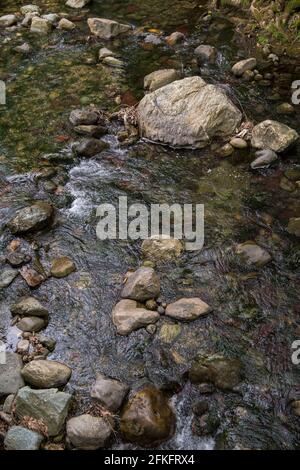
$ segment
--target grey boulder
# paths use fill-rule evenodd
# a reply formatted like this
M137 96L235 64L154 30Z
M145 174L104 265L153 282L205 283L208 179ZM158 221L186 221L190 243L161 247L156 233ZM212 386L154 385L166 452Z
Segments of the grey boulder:
M32 297L25 297L20 299L17 303L11 305L10 310L13 315L30 316L45 317L47 318L49 313L48 311L36 298Z
M67 423L66 429L67 433L67 437L69 441L75 448L85 450L95 450L104 447L113 431L113 424L110 419L105 419L102 417L95 417L88 414L84 414L70 419Z
M38 433L26 428L19 426L12 426L5 435L4 444L6 450L38 450L43 440L43 436Z
M129 32L132 28L130 25L122 24L112 20L101 18L88 18L88 25L92 34L102 39L110 39L125 33Z
M122 298L130 299L143 302L149 299L155 298L159 296L160 290L160 282L158 277L153 268L143 267L138 269L133 273L129 277L126 282L121 294Z
M101 403L104 407L113 412L116 412L120 408L125 397L129 390L128 386L118 380L105 377L102 374L98 374L95 382L92 387L91 392L91 397L95 399Z
M228 137L235 133L241 122L242 115L238 108L234 105L224 91L215 85L207 84L202 78L195 76L176 81L148 94L142 99L137 108L137 118L141 136L152 141L176 147L184 147L201 148L207 145L213 137Z
M13 234L21 234L42 229L49 225L52 219L54 214L54 210L52 205L46 202L42 201L38 201L32 205L18 211L16 215L9 221L7 225L10 230Z
M292 145L298 140L299 136L297 132L293 129L284 124L276 121L270 120L265 120L254 127L252 131L252 136L251 143L252 147L260 149L270 149L276 152L282 152Z
M151 92L156 90L180 78L180 74L177 70L173 69L165 69L161 70L158 70L151 73L144 77L144 87L145 89L150 91Z
M5 358L0 363L0 397L16 393L20 388L24 386L24 381L22 377L21 372L23 365L21 357L17 353L7 352L3 351L3 347L0 342L0 359Z
M256 158L250 165L252 169L256 169L268 167L269 165L278 159L277 155L273 150L269 149L264 149L260 150L255 153L256 157Z
M15 404L16 406L16 413L19 418L26 416L29 416L44 422L48 429L49 436L57 436L61 431L67 416L72 396L67 393L58 391L56 388L41 390L34 390L27 386L20 389L17 395Z

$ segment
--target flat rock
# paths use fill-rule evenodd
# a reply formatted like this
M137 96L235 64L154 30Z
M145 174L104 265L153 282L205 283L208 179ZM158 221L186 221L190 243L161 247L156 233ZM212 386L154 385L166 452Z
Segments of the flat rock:
M145 267L141 267L131 274L127 280L121 294L121 298L130 299L143 302L144 301L158 297L160 290L160 282L158 277L153 268Z
M251 241L247 241L247 242L237 245L236 249L236 253L244 258L247 263L256 265L257 266L262 266L270 262L272 258L270 254L264 249L255 243Z
M20 8L20 11L22 15L25 15L29 13L40 13L40 9L39 6L32 4L27 4L29 5L25 5Z
M144 77L144 87L145 89L150 91L151 92L156 90L180 78L180 72L174 69L165 69L161 70L158 70L151 73Z
M167 237L154 237L156 236L150 238L143 241L141 246L141 250L142 254L145 258L153 259L158 261L162 261L175 260L179 258L185 248L181 240Z
M146 326L154 323L159 320L160 316L157 312L138 307L137 301L127 299L119 301L113 310L112 315L113 322L117 329L117 333L121 335L127 335L133 331Z
M116 57L109 56L111 57L106 57L102 59L102 63L105 65L112 67L116 67L121 68L119 67L124 67L124 62Z
M223 90L217 86L208 84L201 77L188 77L164 86L153 92L148 94L142 99L137 108L137 117L141 136L152 141L176 147L184 147L201 148L207 145L213 137L225 138L233 135L241 122L242 115L238 108L234 105Z
M25 428L21 426L12 426L5 435L4 444L6 450L38 450L41 444L44 439L42 435L29 429Z
M252 131L252 136L251 143L252 147L260 149L270 149L276 152L282 152L292 145L298 140L299 136L297 132L293 129L284 124L276 121L270 120L265 120L254 127Z
M166 315L175 319L180 320L187 321L191 321L210 312L211 310L210 306L203 301L199 298L183 298L168 305L165 312Z
M102 136L107 133L107 129L105 126L97 125L80 125L74 127L74 131L79 134L91 137L98 138Z
M132 28L130 25L122 24L112 20L101 18L88 18L88 25L92 34L102 39L110 39L125 33L128 33Z
M114 57L116 54L112 51L109 49L105 47L104 47L99 50L99 55L98 53L99 60L101 60L107 57Z
M196 56L200 61L201 62L205 62L214 63L216 60L217 55L217 51L215 47L208 45L200 45L195 49L194 53Z
M75 264L70 258L66 257L62 257L53 260L51 266L51 275L57 278L62 278L67 276L76 270L76 268Z
M18 321L16 325L21 331L26 332L37 332L44 328L47 324L47 323L44 318L42 318L34 316L27 316Z
M104 447L111 435L113 430L113 423L108 420L101 417L95 417L88 414L84 414L79 416L71 418L67 423L66 430L67 434L67 438L75 448L85 450L95 450Z
M10 14L8 14L0 17L0 27L8 27L12 26L17 23L17 19L16 15Z
M194 362L189 372L189 377L192 383L202 384L203 383L212 383L218 388L225 391L234 389L242 380L242 369L243 369L241 361L238 359L225 358L222 356L215 355L210 357L198 357Z
M20 388L24 386L24 381L21 374L21 370L23 366L22 359L18 354L10 352L6 352L5 357L5 364L3 364L1 360L0 365L0 397L8 395L17 393ZM1 356L0 357L1 359L3 353L0 351Z
M13 252L8 253L6 257L7 262L12 266L14 267L18 267L22 265L31 261L31 256L25 253L16 251L11 251Z
M156 445L170 438L174 431L175 427L175 416L171 408L165 395L154 387L148 386L139 391L127 402L122 411L120 423L120 427L122 435L125 440L145 446Z
M46 360L33 360L24 366L22 370L22 376L26 383L32 386L45 389L50 388L59 388L65 386L69 380L71 376L72 372L71 368L64 364L56 361Z
M91 138L86 138L88 139L84 139L79 143L75 145L75 151L78 156L89 158L94 156L100 153L104 150L108 148L108 147L107 143L97 139Z
M76 109L71 112L69 118L70 121L73 126L86 125L93 125L97 124L99 117L98 113L94 110L89 108L83 108L81 109Z
M288 223L287 230L289 233L298 237L300 237L300 219L299 217L297 218L290 218Z
M56 388L41 390L34 390L27 386L20 389L16 397L16 413L19 418L26 416L29 416L44 422L48 428L49 437L58 435L61 431L68 413L71 400L71 395L67 393L58 391Z
M268 167L269 165L278 159L278 157L276 153L272 150L268 149L263 149L256 152L255 153L256 157L254 161L252 161L250 165L252 169L256 169Z
M242 60L236 63L232 68L232 72L235 76L239 77L243 75L247 70L254 70L257 65L257 60L254 58L247 58L249 59Z
M0 272L0 289L8 287L18 275L20 273L16 270L11 268L6 268Z
M39 16L34 16L31 20L31 24L30 31L33 33L43 34L47 34L50 32L51 32L53 25L47 20L43 18L37 17Z
M234 138L230 140L230 145L235 148L239 149L243 149L247 148L248 144L247 143L244 139L237 137Z
M68 0L66 3L67 6L72 8L79 9L84 7L90 3L92 1L90 0Z
M30 316L45 317L47 318L49 314L48 310L35 298L33 297L25 297L20 299L17 303L11 305L10 310L13 315Z
M26 282L27 283L29 287L36 287L40 285L45 279L45 277L39 273L39 272L32 268L27 266L23 266L20 270L20 274Z
M101 403L104 407L113 412L118 411L121 406L124 399L129 390L128 386L118 380L105 377L101 374L97 374L96 380L91 389L91 397L95 399Z
M9 221L7 225L10 230L13 234L23 234L28 232L40 230L48 226L51 222L54 214L54 210L52 205L43 201L38 201L32 205L18 211L16 215Z
M63 18L59 21L58 25L58 29L69 31L74 30L76 27L76 25L72 22L65 18Z

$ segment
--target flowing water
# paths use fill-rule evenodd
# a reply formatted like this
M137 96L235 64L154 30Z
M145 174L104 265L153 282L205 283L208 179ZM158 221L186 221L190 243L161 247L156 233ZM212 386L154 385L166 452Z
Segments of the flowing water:
M222 85L243 111L246 118L256 122L269 118L277 119L299 130L300 120L299 110L291 118L276 114L276 104L290 100L290 83L299 77L299 63L282 55L280 74L272 89L232 79L230 65L240 57L248 57L251 45L239 40L228 17L216 16L211 24L204 22L205 7L198 1L113 0L94 1L88 12L70 13L78 28L70 33L54 32L48 37L35 37L23 28L14 33L0 33L1 50L0 77L7 85L7 106L0 109L1 250L13 239L4 225L17 210L35 200L48 199L57 209L55 222L51 230L26 238L29 249L45 268L49 267L51 258L61 255L69 256L76 262L77 272L62 280L50 278L33 292L50 310L51 314L46 333L58 341L51 358L61 360L72 366L73 374L68 387L76 396L78 410L88 406L90 385L98 371L126 381L134 387L148 380L172 394L172 403L177 416L177 429L173 438L161 447L168 449L210 449L216 445L227 448L292 449L299 447L300 426L290 407L290 400L300 398L299 367L291 364L292 342L299 337L299 273L300 243L286 232L287 219L300 216L300 190L285 191L280 184L285 171L299 166L299 145L281 158L271 169L250 172L249 165L254 156L248 151L236 151L232 157L220 158L211 147L201 150L176 150L141 142L127 148L120 146L115 136L121 125L113 122L106 139L110 147L98 157L57 165L52 179L60 189L50 193L38 173L50 164L42 156L48 153L62 151L69 155L75 137L67 121L71 109L94 103L109 112L119 110L114 97L121 95L124 102L134 102L143 96L143 76L159 68L178 67L187 75L201 74L208 82ZM159 203L205 203L205 247L199 252L188 252L176 263L156 267L162 282L162 297L168 302L180 297L199 296L213 307L214 313L191 324L180 323L175 337L168 342L161 332L162 325L175 323L162 316L156 335L149 335L143 328L126 337L118 337L111 320L111 311L119 297L125 272L141 263L140 242L124 241L99 241L96 237L96 206L104 202L117 203L119 196L128 196L128 202ZM217 392L207 398L184 378L193 357L199 353L212 354L216 352L241 359L245 365L245 378L239 394ZM142 35L134 35L106 43L88 38L86 16L99 16L131 23L137 28L154 29L166 34L178 30L187 34L188 41L171 49L163 40L158 44L146 43ZM218 413L221 423L217 440L199 437L192 432L192 404L204 397ZM16 341L16 329L10 327L11 316L8 305L30 291L19 275L10 287L0 292L0 335L13 349ZM272 254L273 262L255 272L235 257L233 245L248 240L255 240ZM124 71L109 70L96 62L97 50L104 45L118 52L126 64ZM218 47L217 65L199 68L193 60L193 49L202 42ZM38 1L45 13L63 11L62 1ZM8 0L1 7L1 14L14 12L25 2ZM33 51L25 57L14 52L14 47L25 41L31 44ZM274 91L280 94L280 101L271 100ZM114 447L124 447L117 436Z

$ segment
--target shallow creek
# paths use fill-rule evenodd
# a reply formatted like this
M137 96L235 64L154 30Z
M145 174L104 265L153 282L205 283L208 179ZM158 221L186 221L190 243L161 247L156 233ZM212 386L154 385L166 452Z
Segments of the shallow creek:
M176 384L172 401L177 417L177 429L173 438L160 447L168 449L212 449L216 443L214 439L194 436L191 429L193 401L203 398L198 389L183 378L194 356L201 352L241 358L245 365L245 376L241 394L215 392L207 398L221 416L219 447L233 448L292 449L299 447L300 426L289 405L291 399L300 399L299 378L300 367L291 363L292 342L300 336L299 241L286 232L287 219L300 216L300 189L290 192L281 188L280 183L287 169L299 167L300 147L294 148L270 169L251 171L249 165L255 156L249 151L236 151L231 157L221 158L209 147L203 150L174 150L141 142L127 148L121 147L115 137L119 124L112 122L109 136L104 137L110 147L98 158L78 160L71 165L58 165L56 181L61 191L47 192L36 174L46 164L43 155L63 149L69 155L75 136L68 123L70 110L93 103L110 112L119 110L114 97L122 95L124 103L143 97L143 79L146 74L161 68L179 67L188 76L199 74L208 82L222 85L243 111L247 119L256 122L272 117L300 131L300 111L289 117L276 114L277 103L290 101L290 82L300 78L299 64L283 56L279 66L280 78L270 87L261 87L232 78L230 67L240 57L249 57L247 44L240 46L230 19L218 16L209 24L202 20L205 10L201 2L170 0L94 1L88 12L75 13L61 6L63 1L38 1L45 13L67 11L78 26L75 31L66 33L55 31L49 36L35 37L26 30L0 34L0 78L7 82L7 107L0 107L0 246L2 252L13 238L4 225L16 210L37 199L49 200L58 208L55 222L51 230L26 239L37 242L36 255L44 266L48 266L50 259L59 255L69 256L76 262L77 272L62 280L50 278L34 292L50 310L50 321L46 333L57 340L57 346L50 358L62 360L73 368L73 375L68 387L78 399L78 410L87 406L90 386L97 372L111 375L135 386L148 379L163 389ZM99 241L95 234L97 205L106 202L116 203L125 194L130 202L157 203L205 203L205 246L201 252L186 252L178 262L157 267L162 286L162 296L167 303L179 297L199 296L214 308L213 314L192 323L179 323L176 337L169 340L160 334L162 325L173 321L162 316L155 335L149 335L144 328L126 337L118 336L111 320L111 311L118 300L124 274L141 263L140 242ZM145 43L137 34L106 43L88 38L87 16L105 17L160 31L165 35L178 30L187 34L187 42L172 48L162 41L158 44ZM14 348L17 332L10 325L9 304L31 291L19 276L10 287L0 292L0 336ZM272 254L273 262L255 272L237 259L232 246L247 240L255 240ZM117 51L127 65L122 73L108 69L96 62L97 52L104 45ZM216 65L198 67L193 60L193 49L202 42L216 46L219 52ZM15 12L25 2L7 0L0 14ZM14 47L27 41L34 50L27 56L14 53ZM279 102L269 98L276 92L280 94ZM115 448L127 446L116 438Z

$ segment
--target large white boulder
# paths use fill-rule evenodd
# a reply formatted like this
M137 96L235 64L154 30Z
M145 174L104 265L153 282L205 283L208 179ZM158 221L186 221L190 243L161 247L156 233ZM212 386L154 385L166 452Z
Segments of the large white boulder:
M201 148L208 144L212 137L230 137L241 124L242 115L238 108L234 105L224 91L215 85L207 84L202 78L195 76L176 81L160 88L152 93L146 95L141 101L137 109L138 122L141 136L155 142L166 144L176 147L188 147Z

